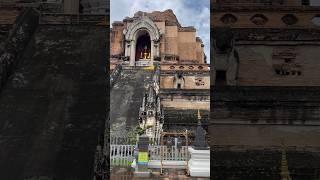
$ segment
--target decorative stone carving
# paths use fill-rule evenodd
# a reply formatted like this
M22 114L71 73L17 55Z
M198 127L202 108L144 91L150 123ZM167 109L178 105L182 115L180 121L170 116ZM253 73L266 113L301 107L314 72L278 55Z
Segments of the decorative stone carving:
M287 14L285 15L281 18L283 22L287 25L293 25L297 23L298 21L298 19L295 15L291 14Z
M122 56L122 60L125 61L129 61L130 59L130 57L128 56Z
M165 54L164 56L164 60L169 61L175 61L179 59L179 56L172 54Z
M183 76L183 72L182 71L178 71L175 76L173 82L174 88L179 89L183 89L185 85L185 80ZM181 69L180 67L182 66L178 67Z
M313 20L311 20L314 25L319 26L320 26L320 15L316 15L316 16L311 19Z
M274 64L273 67L274 69L276 74L280 75L289 76L289 75L294 76L300 76L302 74L301 70L302 66L296 63L284 63L282 64Z
M195 85L198 86L204 86L205 84L205 82L204 82L202 77L196 77L195 80Z
M161 106L159 94L160 69L160 67L156 65L156 68L152 78L152 81L146 82L146 87L143 99L142 104L140 107L139 113L139 117L140 127L144 129L146 129L146 134L150 137L154 137L153 131L152 129L156 127L157 122L163 123L163 111L161 110Z
M234 38L238 41L252 41L259 40L257 41L265 40L269 40L278 41L276 40L285 41L294 41L298 40L313 41L319 41L320 39L320 30L316 29L292 29L288 28L280 29L257 28L252 28L250 29L237 29L237 31L234 31Z
M297 54L295 48L284 48L286 49L280 48L275 48L273 54L273 66L275 73L279 75L283 75L288 76L288 75L299 76L302 74L302 67L300 64L295 62Z
M130 41L134 40L136 33L138 30L143 28L148 30L149 33L152 41L159 41L160 37L160 33L157 27L154 23L149 17L145 16L143 16L135 21L129 26L127 30L124 31L126 41Z
M251 22L252 22L257 25L263 25L267 23L268 21L268 19L265 15L261 14L257 14L255 15L250 18Z
M223 15L223 16L220 20L225 24L232 24L236 23L238 19L233 15L231 14L227 14Z
M282 59L280 60L290 59L291 61L295 59L296 59L297 54L295 52L295 48L275 48L273 52L273 59Z
M214 65L216 69L217 70L221 70L226 71L226 75L227 85L236 85L237 78L238 76L239 62L239 58L238 53L234 46L234 37L231 28L228 28L223 27L219 28L216 28L216 30L214 34L214 57L216 57L214 60Z
M159 56L154 56L154 60L156 61L160 61L161 59L161 57Z

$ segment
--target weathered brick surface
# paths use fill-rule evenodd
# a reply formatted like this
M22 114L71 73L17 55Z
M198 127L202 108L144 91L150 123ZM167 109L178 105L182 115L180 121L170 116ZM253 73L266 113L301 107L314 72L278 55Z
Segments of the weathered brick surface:
M319 87L247 87L244 86L240 87L212 87L211 104L212 109L211 113L213 122L226 123L238 123L269 124L315 124L320 124L319 120L320 114L320 100Z
M114 84L114 85L110 92L110 116L111 130L120 133L124 133L126 129L128 130L135 126L139 125L139 119L138 121L139 113L139 109L142 104L143 99L145 91L145 85L147 85L147 82L151 80L152 76L152 72L141 69L124 69L121 73L119 77ZM121 134L117 134L120 136Z
M263 151L257 151L253 150L233 152L227 151L214 151L214 160L212 166L212 178L220 180L243 179L254 180L258 179L265 180L277 180L281 178L280 174L281 162L281 151L267 150ZM318 175L320 158L319 154L315 154L308 152L303 152L287 151L287 154L286 154L291 178L298 180L317 179Z
M5 39L0 45L0 91L3 85L4 86L9 76L11 76L15 68L20 62L23 51L26 47L38 25L38 14L34 10L30 9L24 9L19 15L12 26Z
M274 1L258 1L244 0L214 1L211 7L211 25L214 38L219 26L230 27L234 41L229 41L227 32L214 40L219 49L214 49L212 54L217 53L212 59L212 64L217 64L217 68L224 68L223 64L231 53L223 50L234 50L237 69L232 72L237 74L233 86L221 87L212 78L211 95L211 106L209 134L211 146L213 151L213 179L279 179L282 143L288 148L287 155L289 169L292 179L319 179L320 129L320 121L319 66L317 59L319 48L319 27L310 21L319 13L319 7L301 6L301 1L284 1L283 6ZM286 14L297 19L289 18L293 25L283 20ZM214 66L211 75L215 76ZM231 45L224 49L222 45Z
M107 28L100 26L78 26L40 26L28 46L20 64L14 74L10 79L0 95L0 127L1 131L0 138L0 173L1 179L22 179L26 177L41 176L56 179L92 179L92 172L95 148L98 142L98 137L103 133L106 114L106 82L105 78L106 56Z

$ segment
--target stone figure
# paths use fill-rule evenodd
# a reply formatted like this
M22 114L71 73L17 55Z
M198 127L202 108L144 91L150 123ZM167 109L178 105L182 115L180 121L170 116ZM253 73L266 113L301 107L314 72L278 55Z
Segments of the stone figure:
M219 27L221 28L216 28L216 29L214 33L214 50L213 54L214 60L214 66L216 70L221 70L226 72L226 77L227 85L236 85L237 80L238 76L239 64L239 56L237 51L235 48L235 42L233 34L231 29L226 27Z

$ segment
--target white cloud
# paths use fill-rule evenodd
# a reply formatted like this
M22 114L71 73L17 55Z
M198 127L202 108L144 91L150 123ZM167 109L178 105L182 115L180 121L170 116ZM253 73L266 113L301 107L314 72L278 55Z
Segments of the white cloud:
M182 26L194 26L197 30L197 35L202 39L205 46L205 52L207 56L207 61L210 62L210 26L210 6L209 8L210 0L196 0L198 1L190 0L111 0L110 5L110 22L123 20L127 16L132 17L136 11L142 11L150 12L155 11L163 11L167 9L172 9L179 21Z

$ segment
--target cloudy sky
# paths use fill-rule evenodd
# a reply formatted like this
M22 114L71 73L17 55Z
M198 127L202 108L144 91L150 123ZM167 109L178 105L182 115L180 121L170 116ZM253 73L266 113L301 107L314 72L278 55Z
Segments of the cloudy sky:
M194 26L197 30L197 36L201 37L205 45L205 52L207 56L207 61L209 61L210 54L210 1L208 0L111 0L110 4L111 8L110 9L111 13L110 20L111 22L116 21L121 21L127 16L132 17L136 11L142 11L148 12L157 11L162 11L168 9L172 9L177 17L179 21L182 26Z

